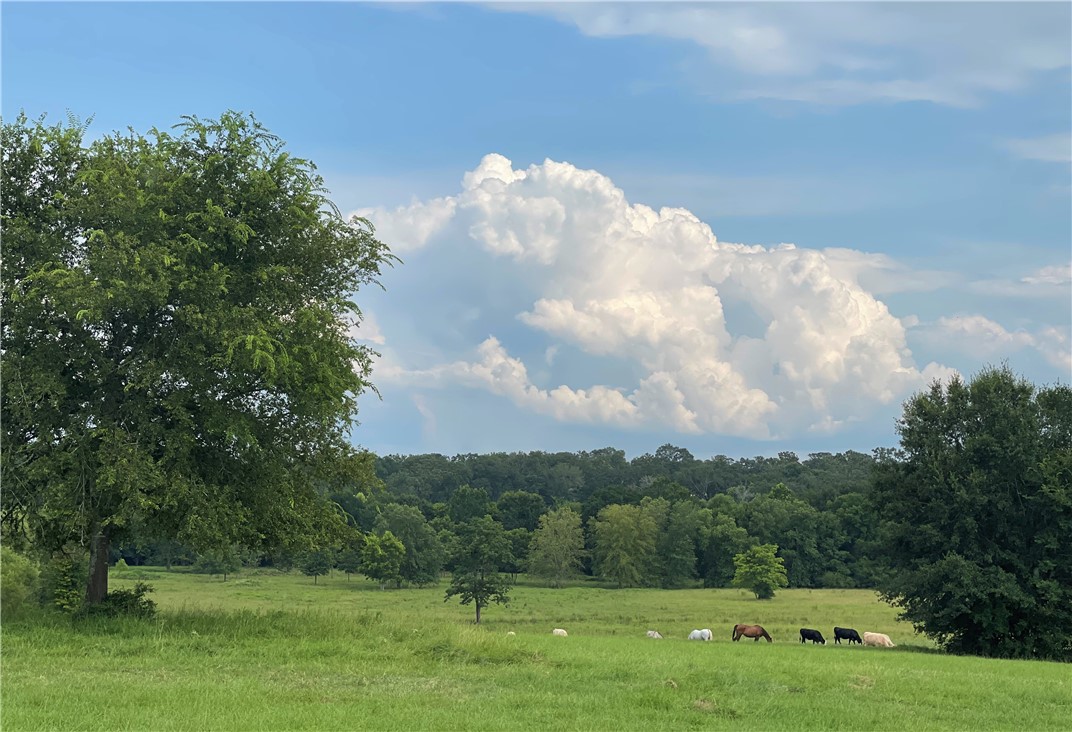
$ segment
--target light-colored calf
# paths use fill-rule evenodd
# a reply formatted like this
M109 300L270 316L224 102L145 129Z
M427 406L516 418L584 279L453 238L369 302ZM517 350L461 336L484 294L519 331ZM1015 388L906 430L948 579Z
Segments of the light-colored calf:
M552 632L553 636L558 636L565 637L569 635L566 630L560 628L556 628Z
M650 630L646 632L648 638L657 639L662 639L663 637L658 631Z
M888 635L880 633L864 632L862 636L863 644L867 646L886 647L896 647Z

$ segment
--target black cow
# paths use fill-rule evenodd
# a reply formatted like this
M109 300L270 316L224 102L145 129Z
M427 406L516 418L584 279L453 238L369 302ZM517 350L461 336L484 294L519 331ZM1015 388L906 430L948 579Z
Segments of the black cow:
M825 640L822 635L818 630L802 628L800 630L801 644L805 643L807 640L811 640L813 644L818 643L825 644Z
M854 642L858 644L862 644L862 640L859 634L855 629L848 628L834 627L835 644L840 644L842 639L844 639L848 641L850 645Z

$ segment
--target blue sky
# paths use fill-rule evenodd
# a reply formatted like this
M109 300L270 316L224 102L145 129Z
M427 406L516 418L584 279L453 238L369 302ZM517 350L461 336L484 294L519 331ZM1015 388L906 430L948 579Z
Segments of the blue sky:
M931 380L1004 362L1037 383L1069 382L1072 365L1072 83L1072 6L1066 3L800 3L384 4L2 3L2 112L64 119L67 111L92 120L91 133L170 126L186 113L212 117L229 108L253 112L298 155L314 160L342 210L369 216L405 263L384 275L385 290L358 295L367 317L360 334L382 353L374 378L384 398L365 397L354 441L380 453L578 450L612 446L640 455L670 441L700 456L855 450L895 444L894 421L902 401Z

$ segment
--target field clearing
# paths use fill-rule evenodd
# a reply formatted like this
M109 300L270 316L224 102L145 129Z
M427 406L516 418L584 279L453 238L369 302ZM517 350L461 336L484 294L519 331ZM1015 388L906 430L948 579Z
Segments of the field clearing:
M615 590L581 586L555 590L521 584L509 608L489 607L481 627L471 625L472 608L443 602L443 588L380 591L374 584L338 575L319 579L268 572L222 579L135 568L113 574L112 587L128 586L142 576L155 586L161 615L155 622L89 620L73 624L61 617L3 623L1 726L6 730L285 730L295 729L458 730L903 729L1072 729L1072 674L1067 664L990 660L937 654L868 591L788 590L763 603L738 590ZM829 637L834 624L890 633L898 649L799 645L798 627L816 627ZM777 642L729 642L734 622L762 622ZM711 627L714 643L687 642L683 636L694 627ZM654 642L643 635L648 628L659 629L668 639ZM568 628L570 638L553 638L549 632L555 626Z

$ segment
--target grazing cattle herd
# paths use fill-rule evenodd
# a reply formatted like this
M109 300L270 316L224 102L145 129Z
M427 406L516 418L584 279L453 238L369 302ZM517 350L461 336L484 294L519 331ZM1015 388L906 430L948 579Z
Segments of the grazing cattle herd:
M870 646L891 648L896 646L887 634L864 632L862 638L855 629L834 627L835 644L840 644L843 639L850 644L855 643ZM761 638L774 642L769 633L760 625L736 624L733 629L732 640L736 642L743 637L752 638L757 642ZM800 643L805 644L809 640L814 644L826 645L826 641L821 632L815 629L800 628ZM711 641L714 636L710 629L693 629L687 636L688 640ZM653 639L664 639L663 635L658 630L647 630L647 637ZM551 632L555 636L567 637L567 631L558 627ZM516 635L511 630L507 635Z

